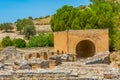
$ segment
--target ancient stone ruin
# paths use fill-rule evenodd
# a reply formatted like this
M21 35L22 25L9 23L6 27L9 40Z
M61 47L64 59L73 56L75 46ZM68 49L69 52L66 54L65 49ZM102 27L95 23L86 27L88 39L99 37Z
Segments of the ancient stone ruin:
M76 59L78 59L78 60L82 58L89 57L91 57L97 54L102 53L109 51L108 33L108 29L97 29L93 30L72 30L57 32L54 33L54 51L57 52L63 53L67 53L75 55Z
M14 47L8 47L6 48L2 51L0 53L1 58L0 59L0 80L110 80L120 80L120 71L116 68L112 67L114 66L109 65L111 61L110 62L109 56L110 54L108 50L108 30L104 29L106 30L92 30L68 31L58 32L54 33L54 43L55 43L54 47L54 51L47 51L35 52L27 53L19 51Z

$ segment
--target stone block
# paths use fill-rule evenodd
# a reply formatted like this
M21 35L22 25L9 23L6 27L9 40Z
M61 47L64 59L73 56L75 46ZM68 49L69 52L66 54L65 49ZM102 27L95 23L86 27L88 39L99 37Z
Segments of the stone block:
M40 68L40 64L35 63L31 65L31 69L34 70Z
M50 52L47 54L48 58L49 58L54 55L54 52Z
M25 54L24 58L25 60L29 60L30 58L29 54Z
M48 56L46 52L42 52L41 54L40 52L40 59L43 60L47 60L48 58Z
M104 78L107 79L117 79L119 77L114 74L104 74Z
M43 61L41 61L40 66L42 68L49 68L49 61L45 60Z
M49 60L49 68L54 68L57 64L56 65L56 60Z
M32 53L32 58L39 58L40 57L39 53Z

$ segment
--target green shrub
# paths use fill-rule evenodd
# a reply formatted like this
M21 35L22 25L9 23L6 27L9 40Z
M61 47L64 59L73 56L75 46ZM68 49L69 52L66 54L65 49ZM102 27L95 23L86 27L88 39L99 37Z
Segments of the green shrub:
M53 33L50 33L48 36L49 42L48 40L48 45L51 46L55 45L54 44L54 38Z
M26 43L25 40L18 38L20 39L14 39L13 41L13 45L18 48L22 48L26 47Z
M48 35L43 33L39 34L39 37L40 41L38 45L41 47L48 46L48 40L49 42L48 37Z
M1 45L2 41L0 41L0 51L4 50L3 49L2 44Z
M38 44L39 40L38 36L34 36L30 38L29 41L26 46L29 47L38 47Z
M120 49L120 31L116 31L116 33L117 34L113 35L113 40L114 44L113 47L114 45L114 50L119 51Z
M41 33L37 36L31 37L27 45L27 47L40 47L49 46L53 46L53 34L47 34Z
M12 46L12 42L9 36L7 36L3 38L1 43L3 47Z

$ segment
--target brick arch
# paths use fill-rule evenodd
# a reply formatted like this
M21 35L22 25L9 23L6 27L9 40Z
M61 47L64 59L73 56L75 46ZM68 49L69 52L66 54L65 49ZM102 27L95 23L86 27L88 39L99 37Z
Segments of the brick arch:
M89 40L82 40L81 42L80 40L76 46L76 55L77 59L81 58L90 57L94 56L96 52L95 44L91 41Z

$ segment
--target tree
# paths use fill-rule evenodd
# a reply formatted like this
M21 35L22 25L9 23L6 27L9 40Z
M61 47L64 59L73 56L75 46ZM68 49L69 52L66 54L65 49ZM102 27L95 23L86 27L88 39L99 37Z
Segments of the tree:
M52 30L55 31L62 31L70 29L75 29L73 30L80 29L87 29L96 28L94 27L97 17L96 19L97 15L96 17L96 12L90 8L84 8L80 9L82 8L79 9L78 7L76 8L70 7L72 6L65 6L67 5L63 6L62 8L58 9L56 14L54 14L52 18L50 23L51 25Z
M116 31L120 31L120 3L117 2L117 0L91 0L92 2L89 6L85 8L84 6L79 6L81 7L74 8L70 6L66 6L66 5L61 8L57 10L57 13L53 15L50 23L51 25L52 30L55 31L63 31L69 29L77 30L80 29L107 29L105 28L109 29L109 38L110 46L110 50L112 50L119 49L117 48L119 43L118 40L119 39L118 36L119 36L117 32L116 34ZM114 38L115 37L117 38Z
M5 23L4 23L0 25L0 29L5 31L6 32L9 30L15 29L14 28L12 24L13 23L7 23L9 22Z
M30 16L27 18L32 20L34 19Z
M34 25L33 21L30 19L25 19L17 21L16 25L18 32L19 30L21 35L23 28L27 25Z
M7 36L3 38L1 43L3 47L12 46L12 42L9 36Z
M0 24L0 30L3 30L3 24Z
M109 45L110 51L116 50L120 50L120 46L119 43L120 45L119 39L120 35L118 35L120 30L119 31L120 21L120 13L119 15L120 9L120 3L117 2L117 0L90 0L94 3L93 4L91 8L96 11L96 14L98 18L97 21L96 25L97 23L97 28L109 28Z
M114 13L116 13L120 12L120 5L119 0L89 0L91 1L93 5L91 6L95 7L100 4L105 3L106 3L110 4L112 8Z
M35 35L36 31L34 25L25 25L24 30L23 28L23 33L28 40L31 36Z
M54 38L53 33L49 33L51 34L48 34L48 45L50 46L54 46Z
M25 40L18 38L20 39L13 39L13 41L12 41L14 46L18 48L22 48L26 47L26 43Z
M93 5L97 5L103 3L105 3L105 0L89 0L91 1Z
M113 35L113 38L115 39L112 40L114 44L113 43L114 50L120 50L120 31L118 29L116 32L115 30L115 35Z
M81 5L77 8L81 9L85 9L87 7L85 5Z
M17 19L17 21L13 22L16 24L20 22L21 21L23 20L21 19Z
M68 6L66 5L62 7L63 8L58 9L56 14L54 14L50 22L52 30L55 31L61 31L69 29L71 29L72 21L74 19L76 12L77 11L80 9L76 8L71 7L73 6Z

